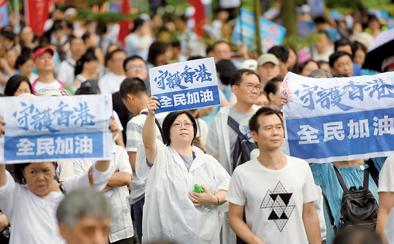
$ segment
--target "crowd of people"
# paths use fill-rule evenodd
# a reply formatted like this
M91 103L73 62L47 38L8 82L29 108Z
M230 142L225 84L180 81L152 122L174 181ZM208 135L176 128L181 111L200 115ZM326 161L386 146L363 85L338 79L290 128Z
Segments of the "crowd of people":
M281 90L281 85L288 71L315 78L350 77L372 73L363 68L369 49L384 28L381 20L364 9L357 9L350 18L335 20L300 10L297 18L314 20L317 41L307 48L298 49L283 45L274 45L259 57L244 46L234 46L226 37L229 28L234 22L234 10L218 9L212 22L206 24L205 29L213 42L208 44L193 31L190 16L141 15L133 21L129 34L122 45L118 40L119 24L111 24L99 32L94 22L72 19L75 11L54 9L45 26L46 32L40 36L34 34L32 28L22 23L20 30L15 32L14 26L3 26L0 32L0 95L5 96L74 96L96 94L108 94L112 95L113 115L108 128L113 138L111 160L72 159L47 162L15 164L0 164L0 236L11 244L28 243L162 243L223 243L394 243L394 156L322 163L308 162L290 155L284 146L285 135L282 109L287 101ZM150 95L149 68L212 56L216 66L220 95L220 106L165 113L155 113L160 104L155 96ZM344 227L343 198L353 188L363 188L374 206L367 224L356 222ZM375 73L394 71L394 56L382 57L380 68ZM4 118L0 118L0 137L7 133ZM248 135L239 129L243 124L249 127ZM246 142L251 151L242 152ZM92 186L96 191L84 189Z

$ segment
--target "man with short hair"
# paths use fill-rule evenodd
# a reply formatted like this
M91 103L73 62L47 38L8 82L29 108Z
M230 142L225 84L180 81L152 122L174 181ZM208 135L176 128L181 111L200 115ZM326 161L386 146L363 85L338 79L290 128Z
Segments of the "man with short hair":
M56 213L59 229L61 235L67 244L78 244L82 243L87 244L104 244L108 243L108 235L110 230L111 218L111 205L108 199L101 193L88 188L84 189L76 190L65 195L58 207Z
M264 87L267 82L278 76L280 71L279 66L279 61L276 57L275 55L268 53L260 56L257 61L258 65L257 70L256 70L261 79L262 87Z
M289 54L289 50L287 47L283 46L272 46L268 51L269 54L271 54L275 55L279 62L279 75L278 75L282 80L285 77L288 71L288 64Z
M236 74L231 81L232 91L236 98L236 103L231 106L222 107L219 111L209 129L206 149L208 154L214 156L227 171L231 175L235 167L238 162L234 162L235 155L237 150L235 150L238 138L238 133L228 125L229 117L239 123L239 127L246 128L250 117L253 115L257 108L254 104L256 104L260 95L261 83L258 74L253 71L246 69L240 69ZM236 239L235 235L231 230L228 224L228 219L226 216L222 231L222 243L231 244L236 244ZM248 139L248 132L243 130L239 131Z
M126 135L127 140L126 147L129 158L129 162L133 170L133 177L130 198L133 210L133 218L135 222L138 239L141 243L142 237L142 224L143 208L145 196L145 186L147 178L137 172L142 167L147 167L144 154L141 150L143 145L142 142L142 131L146 119L147 111L146 107L149 98L147 90L144 83L140 78L135 77L133 78L126 78L122 83L120 89L120 95L124 104L129 112L135 115L127 124ZM161 123L167 113L161 113L156 116L158 123ZM159 126L156 130L157 139L162 140ZM137 156L137 150L139 155Z
M120 85L125 78L123 66L123 63L126 58L126 52L122 49L118 48L108 53L105 58L105 64L108 70L108 71L104 76L100 78L99 82L99 86L102 94L111 94L119 91Z
M248 243L321 243L319 222L314 204L318 197L312 173L307 162L284 154L281 149L284 136L283 120L279 112L263 106L252 117L249 122L251 136L258 146L260 152L259 156L237 167L233 173L227 197L229 204L229 217L231 227L241 239ZM246 221L243 220L244 213Z
M231 59L231 51L230 46L227 41L221 40L216 42L212 45L212 51L215 62L216 63L222 60L227 59Z
M330 55L329 59L329 63L331 70L334 75L334 76L341 77L349 77L353 76L353 67L352 58L350 54L346 52L342 51L337 51Z
M46 89L55 89L64 88L64 84L60 81L55 78L54 74L55 64L53 56L55 51L49 47L40 47L35 50L33 57L36 67L38 71L38 78L34 81L32 83L33 94L38 94L39 90Z
M82 39L73 35L72 34L69 41L70 45L70 56L66 60L62 61L59 67L57 78L65 84L66 87L71 86L75 79L74 71L76 62L78 61L85 52L85 45Z
M146 63L139 55L133 55L126 58L123 63L123 68L127 78L132 78L137 77L144 81L145 85L147 88L148 94L150 94L150 87L148 77L148 69ZM119 91L112 94L113 111L114 109L118 115L121 122L123 128L126 128L128 121L132 118L133 114L127 110L123 102ZM123 141L126 141L126 131L122 131L123 137Z
M232 154L238 135L228 124L229 115L242 126L246 126L250 118L258 108L255 105L260 94L261 84L259 76L253 71L246 69L240 69L236 74L231 81L232 90L236 98L236 103L231 106L222 107L215 118L209 129L208 139L206 148L208 153L215 157L227 171L231 175L234 169L233 166Z

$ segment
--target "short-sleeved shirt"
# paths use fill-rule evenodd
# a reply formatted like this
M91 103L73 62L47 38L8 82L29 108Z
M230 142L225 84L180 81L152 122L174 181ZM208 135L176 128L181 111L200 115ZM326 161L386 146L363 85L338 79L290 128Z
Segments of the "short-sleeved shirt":
M142 132L143 128L146 118L146 114L142 114L148 111L144 109L140 114L134 117L127 123L126 134L126 150L129 152L137 152L137 148L143 144L142 139ZM137 200L143 195L145 191L145 187L146 179L140 179L136 173L137 172L133 172L133 177L131 191L130 195L132 200ZM161 124L166 114L165 112L161 114L157 114L156 117ZM156 138L160 140L162 139L161 137L160 130L156 127ZM145 162L139 162L142 163L147 163ZM138 158L135 159L138 160ZM141 153L143 152L138 152Z
M233 173L228 192L227 199L230 203L241 206L245 206L245 210L246 222L252 232L260 238L266 243L308 243L302 217L303 208L303 204L316 201L318 198L315 185L311 171L306 161L294 157L286 156L287 162L285 166L278 170L274 170L264 167L260 162L255 159L247 162L237 167Z

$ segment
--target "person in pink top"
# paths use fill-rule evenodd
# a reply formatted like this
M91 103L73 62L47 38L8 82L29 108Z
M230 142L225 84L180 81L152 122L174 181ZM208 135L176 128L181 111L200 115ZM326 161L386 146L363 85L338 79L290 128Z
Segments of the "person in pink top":
M55 89L64 88L64 84L56 79L54 75L54 71L55 65L53 56L55 51L49 47L40 47L35 50L33 57L36 66L38 71L38 78L32 82L32 86L33 90L33 94L38 94L39 90L46 89Z

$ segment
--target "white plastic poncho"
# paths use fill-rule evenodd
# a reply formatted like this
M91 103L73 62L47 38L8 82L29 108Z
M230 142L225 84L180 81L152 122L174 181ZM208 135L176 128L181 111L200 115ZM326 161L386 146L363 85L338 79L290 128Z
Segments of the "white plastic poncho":
M149 173L148 180L146 187L143 221L143 243L156 240L161 240L165 239L175 241L179 243L201 244L208 243L219 243L220 235L220 230L222 223L224 210L225 206L206 206L196 207L188 197L188 193L193 191L194 184L200 184L207 188L210 192L215 192L221 189L227 190L230 180L230 176L222 166L212 156L205 154L197 147L193 147L196 156L191 166L190 171L188 171L183 160L180 156L173 148L165 146L161 141L157 140L157 154L154 164Z

